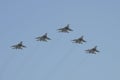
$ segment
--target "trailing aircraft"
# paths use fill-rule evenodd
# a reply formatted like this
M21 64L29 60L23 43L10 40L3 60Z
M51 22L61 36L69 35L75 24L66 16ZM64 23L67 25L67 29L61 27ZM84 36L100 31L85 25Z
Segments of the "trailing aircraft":
M96 53L101 51L97 50L97 46L94 47L90 49L86 50L84 50L88 53L96 54Z
M83 44L83 42L87 42L83 39L83 36L80 37L80 38L72 40L73 42L74 43Z
M65 27L57 29L59 30L59 32L69 33L69 31L73 31L73 30L69 28L69 24L68 23Z
M14 49L21 49L26 48L26 46L22 44L24 43L22 41L17 44L12 46L10 46Z
M44 35L37 37L36 36L37 41L43 41L47 42L47 40L51 40L47 35L47 33L44 34Z

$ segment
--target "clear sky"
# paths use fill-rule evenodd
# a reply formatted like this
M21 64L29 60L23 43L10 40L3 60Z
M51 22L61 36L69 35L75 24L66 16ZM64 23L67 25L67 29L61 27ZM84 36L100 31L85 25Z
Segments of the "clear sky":
M0 0L0 34L1 38L0 47L0 80L120 80L120 0ZM45 34L43 33L48 33L48 35L52 40L46 42L37 42L34 38ZM56 29L63 27L68 24L70 24L70 26L74 31L70 33L59 33ZM91 54L86 54L84 50L94 47L94 46L98 46L99 53L95 55ZM18 42L23 41L22 43L28 47L20 50L11 49L10 45L11 46L18 43ZM71 42L71 40L79 37L84 35L84 38L87 42L83 44L76 44Z

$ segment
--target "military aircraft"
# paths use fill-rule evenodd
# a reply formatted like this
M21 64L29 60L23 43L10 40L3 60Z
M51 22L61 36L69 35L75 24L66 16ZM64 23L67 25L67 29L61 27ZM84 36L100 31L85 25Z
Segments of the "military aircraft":
M62 32L69 33L69 31L73 31L73 30L69 28L69 24L68 23L65 27L57 29L60 31L58 32Z
M72 40L73 42L74 43L83 44L83 42L87 42L83 39L83 36L80 37L80 38Z
M24 43L22 41L17 44L12 46L10 46L14 49L21 49L26 48L26 46L22 44Z
M97 50L97 46L96 46L90 49L86 50L84 50L88 53L96 54L96 52L101 52Z
M51 40L47 35L47 33L46 33L42 36L36 37L37 41L43 41L47 42L47 40Z

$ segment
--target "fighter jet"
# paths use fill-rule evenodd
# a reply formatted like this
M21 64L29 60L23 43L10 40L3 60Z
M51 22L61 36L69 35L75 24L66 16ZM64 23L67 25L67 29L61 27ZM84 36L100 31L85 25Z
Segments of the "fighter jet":
M42 36L36 37L37 41L43 41L47 42L47 40L51 40L48 36L47 38L47 33L46 33Z
M69 33L69 31L73 31L73 30L69 28L69 24L68 23L65 27L57 29L59 30L59 32Z
M83 44L83 42L87 42L83 39L83 36L80 37L80 38L72 40L73 42L74 43Z
M95 47L84 51L88 52L86 53L96 54L96 52L101 52L97 50L97 46L95 46Z
M26 46L22 44L24 43L22 41L17 44L12 46L10 46L14 49L21 49L26 48Z

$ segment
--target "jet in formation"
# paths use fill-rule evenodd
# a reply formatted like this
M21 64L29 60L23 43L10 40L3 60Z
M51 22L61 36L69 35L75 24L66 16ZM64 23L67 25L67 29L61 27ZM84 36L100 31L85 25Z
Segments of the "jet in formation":
M80 38L72 40L73 42L74 43L83 44L83 42L87 42L83 39L83 36L80 37Z
M10 46L14 49L21 49L26 48L26 46L22 44L24 43L22 41L17 44L12 46Z
M36 36L37 41L43 41L48 42L46 41L51 40L47 35L47 33L44 34L44 35L37 37Z
M94 47L90 49L86 50L84 50L88 53L96 54L96 53L101 51L97 50L97 46Z
M59 32L69 33L69 31L73 31L73 30L69 28L69 24L68 23L65 27L57 29L59 30Z

